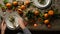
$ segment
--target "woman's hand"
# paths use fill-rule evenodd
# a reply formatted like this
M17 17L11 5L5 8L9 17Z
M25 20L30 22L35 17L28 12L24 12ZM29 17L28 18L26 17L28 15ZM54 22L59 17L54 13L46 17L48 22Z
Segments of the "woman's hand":
M5 34L4 33L6 29L6 25L4 20L3 19L1 26L1 34Z
M18 19L19 24L22 29L23 29L27 28L25 27L23 19L20 17Z

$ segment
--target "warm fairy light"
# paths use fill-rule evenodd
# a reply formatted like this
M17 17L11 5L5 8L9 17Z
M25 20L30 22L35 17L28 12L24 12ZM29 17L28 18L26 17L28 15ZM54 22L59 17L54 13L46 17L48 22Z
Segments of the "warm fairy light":
M54 15L54 11L53 10L49 10L48 13L50 15Z
M35 13L34 14L37 16L39 15L39 11L37 10L33 12Z
M52 25L48 24L48 28L51 28L51 26Z
M48 24L49 22L48 18L47 20L44 20L44 24Z
M13 3L14 6L17 6L18 4L17 0L16 2L15 0Z
M25 1L25 5L29 5L31 3L29 1Z
M27 7L25 5L21 5L21 7L19 7L23 10Z
M7 8L11 8L12 4L11 3L7 3L6 6Z
M34 27L37 27L38 25L39 24L34 24Z
M45 12L44 17L47 18L48 16L47 12L46 14Z

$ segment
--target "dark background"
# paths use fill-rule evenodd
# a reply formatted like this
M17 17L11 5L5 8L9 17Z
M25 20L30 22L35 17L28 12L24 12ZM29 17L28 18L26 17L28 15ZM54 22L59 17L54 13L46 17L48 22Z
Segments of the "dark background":
M30 30L32 34L58 34L60 31L47 31L41 30L33 31L35 30ZM16 30L12 31L10 30L6 30L5 34L15 34L20 31L17 30L16 32Z

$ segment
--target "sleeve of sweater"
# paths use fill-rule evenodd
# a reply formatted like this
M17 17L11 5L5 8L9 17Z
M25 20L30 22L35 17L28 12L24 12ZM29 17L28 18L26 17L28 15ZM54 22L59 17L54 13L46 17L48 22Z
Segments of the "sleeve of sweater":
M16 34L31 34L31 33L28 28L24 28L26 29L23 29L23 33L20 32Z
M31 33L28 28L24 28L26 29L23 29L23 34L31 34Z

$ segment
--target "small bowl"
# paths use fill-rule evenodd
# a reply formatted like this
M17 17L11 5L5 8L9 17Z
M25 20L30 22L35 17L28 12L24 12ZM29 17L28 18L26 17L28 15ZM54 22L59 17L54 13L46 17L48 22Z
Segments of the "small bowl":
M39 0L32 0L35 6L41 9L47 8L50 4L51 6L52 0L45 0L46 4L42 4L37 1Z

